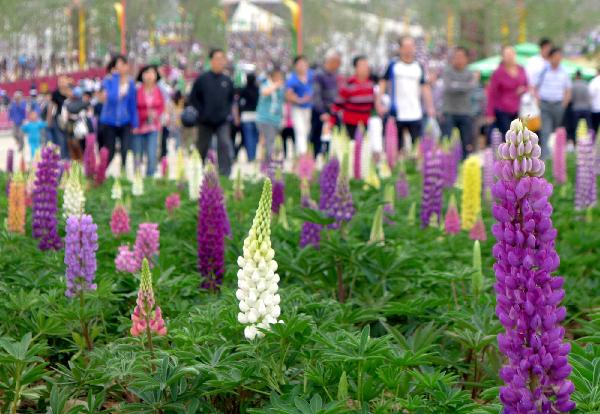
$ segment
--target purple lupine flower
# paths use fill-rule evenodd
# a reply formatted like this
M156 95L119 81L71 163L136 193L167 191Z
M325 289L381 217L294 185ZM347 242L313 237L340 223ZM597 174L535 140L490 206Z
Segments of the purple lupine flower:
M493 152L497 160L499 158L498 149L499 145L502 144L503 139L501 133L498 128L494 128L491 133L491 144Z
M301 248L311 245L317 249L320 247L320 243L322 227L322 225L307 221L303 223L300 235L300 239L299 244ZM307 195L303 195L301 203L302 207L311 209L316 210L317 208L316 202L315 202Z
M424 163L423 172L424 178L423 185L421 211L421 224L423 228L427 227L430 223L431 218L434 214L437 216L438 224L441 217L442 205L442 195L443 185L441 167L441 151L434 149L424 154Z
M88 134L86 137L86 145L83 156L84 168L84 173L87 178L91 178L95 176L96 172L96 159L95 146L96 138L94 134Z
M285 184L279 173L275 175L279 177L272 179L273 184L272 189L272 212L278 214L281 206L285 201Z
M484 198L490 202L491 196L491 190L494 183L494 156L492 148L486 148L483 153L483 186Z
M356 129L354 140L355 145L354 146L354 154L353 174L355 179L360 180L361 178L361 154L363 142L363 135L360 127Z
M566 150L567 142L566 129L563 127L561 127L556 130L555 138L554 151L552 163L553 169L553 177L556 184L562 184L566 183L567 179Z
M398 151L399 137L397 129L396 121L394 117L388 117L388 119L386 122L384 134L385 136L385 147L386 157L389 167L393 169L397 161Z
M12 174L14 169L14 150L10 149L9 149L7 154L6 169L6 170L8 174Z
M98 249L98 243L97 226L93 221L92 217L86 214L79 216L68 216L66 224L65 251L64 263L67 265L66 272L66 280L67 288L65 294L68 297L72 297L86 290L96 290L97 286L94 282L96 270L96 252Z
M108 167L109 161L109 150L105 147L101 147L99 155L99 162L96 169L95 176L95 185L100 186L105 181L106 177L106 171Z
M500 399L504 406L504 413L552 413L567 412L575 409L575 403L569 399L575 387L567 379L572 369L568 362L569 343L563 341L565 330L560 324L566 317L566 308L558 305L564 296L563 278L551 275L559 265L559 257L555 249L556 230L551 221L552 206L548 200L552 193L552 185L542 176L545 170L537 135L523 127L522 122L517 119L512 122L504 143L499 146L499 158L494 165L498 180L493 187L492 194L494 199L493 214L497 222L491 229L497 240L494 248L497 302L496 313L505 330L498 337L499 350L507 357L507 363L498 373L506 385L500 388Z
M32 221L32 231L34 239L39 239L39 246L40 250L47 250L51 249L58 250L62 248L62 240L58 234L57 221L57 191L59 182L60 166L59 167L60 156L56 147L49 143L42 150L41 159L37 166L36 175L33 192Z
M449 188L453 187L456 181L457 177L457 167L458 163L456 157L456 155L453 148L449 147L447 150L442 151L441 157L442 167L442 173L444 188Z
M409 185L405 172L401 171L400 170L396 183L396 195L398 199L404 199L408 197L409 195Z
M329 216L335 219L334 223L330 224L329 228L336 229L340 228L343 222L349 222L352 218L355 212L355 209L352 196L349 186L349 181L347 175L347 156L346 154L344 163L342 165L342 170L339 175L335 193L330 207L328 212Z
M338 159L334 157L323 167L320 177L320 192L319 209L324 212L326 212L330 209L336 189L338 177L340 170L340 165Z
M462 143L459 135L454 135L451 140L451 145L452 151L454 155L454 164L456 167L455 174L457 175L458 164L459 165L463 159L464 154L463 153ZM456 182L456 177L455 180Z
M425 153L426 154L430 152L436 148L436 142L434 138L429 134L425 134L420 141L420 150L423 157L425 157ZM440 155L440 163L441 161L441 153Z
M597 199L597 182L595 168L595 151L593 139L593 132L590 131L589 136L584 136L578 137L576 145L577 157L575 199L575 210L581 211L596 205Z
M209 163L206 169L200 192L197 234L198 248L198 269L203 279L201 284L202 288L217 291L222 283L225 270L224 264L225 238L230 232L229 222L225 207L223 194L216 171L213 165Z

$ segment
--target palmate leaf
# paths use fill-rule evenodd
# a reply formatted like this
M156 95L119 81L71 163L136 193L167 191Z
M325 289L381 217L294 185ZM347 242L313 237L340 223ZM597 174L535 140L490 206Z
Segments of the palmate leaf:
M291 210L287 213L289 217L291 217L303 222L309 222L325 226L330 224L336 221L332 218L327 216L321 211L308 208L296 208Z

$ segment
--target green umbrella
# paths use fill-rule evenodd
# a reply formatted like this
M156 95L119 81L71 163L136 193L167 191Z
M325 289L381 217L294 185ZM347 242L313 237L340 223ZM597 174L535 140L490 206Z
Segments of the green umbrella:
M524 42L526 43L522 43L515 45L514 49L518 56L519 55L531 57L540 53L540 49L538 45L534 43Z

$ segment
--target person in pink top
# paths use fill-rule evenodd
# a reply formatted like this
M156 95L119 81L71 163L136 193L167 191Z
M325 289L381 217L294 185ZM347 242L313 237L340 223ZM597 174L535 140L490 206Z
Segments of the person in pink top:
M156 170L157 160L158 134L161 128L161 120L165 107L163 95L156 82L161 78L155 65L150 65L142 68L139 73L137 81L141 83L137 90L137 107L139 119L139 127L132 130L134 135L132 140L133 148L136 159L136 165L140 165L145 152L147 159L147 168L146 172L149 177L154 176Z
M487 100L486 117L489 124L495 123L496 127L499 129L503 137L509 129L511 121L518 117L520 102L522 94L526 92L528 88L527 76L524 68L517 64L515 50L510 46L504 46L502 50L502 61L492 75L487 91Z

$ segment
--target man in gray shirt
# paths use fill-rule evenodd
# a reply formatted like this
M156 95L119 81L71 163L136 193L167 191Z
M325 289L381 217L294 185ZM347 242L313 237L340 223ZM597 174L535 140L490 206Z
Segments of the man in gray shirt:
M478 73L471 72L467 67L468 61L467 50L462 47L457 47L453 51L450 65L445 68L443 74L443 88L444 86L443 98L444 134L450 136L453 128L459 128L464 156L474 150L473 137L472 94L477 85L479 78Z
M572 96L571 101L574 120L577 125L580 119L585 119L589 127L591 127L590 104L590 96L587 82L583 79L580 71L578 70L575 75L575 79L572 85Z

